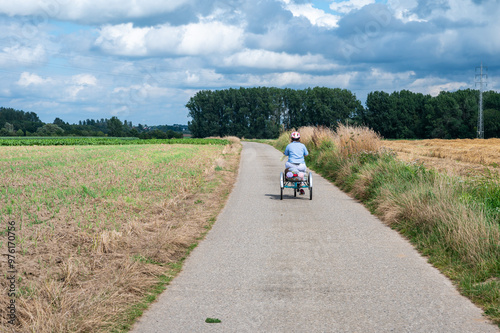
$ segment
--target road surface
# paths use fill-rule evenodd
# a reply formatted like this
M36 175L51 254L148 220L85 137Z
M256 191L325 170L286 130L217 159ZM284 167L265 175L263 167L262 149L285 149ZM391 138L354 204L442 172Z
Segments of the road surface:
M284 199L280 201L279 176L285 162L280 162L281 153L270 146L254 143L243 143L240 171L236 185L212 230L185 262L183 271L135 325L132 332L364 332L468 332L499 332L497 327L487 322L482 316L482 311L458 293L450 282L415 251L409 243L367 211L363 206L314 173L314 196L311 202L308 195L293 197L293 190L285 189ZM206 318L218 318L222 323L205 323Z

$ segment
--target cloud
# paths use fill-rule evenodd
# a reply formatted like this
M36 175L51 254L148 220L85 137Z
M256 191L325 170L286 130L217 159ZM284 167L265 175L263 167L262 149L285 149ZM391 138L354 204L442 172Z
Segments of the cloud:
M55 19L58 20L78 22L86 24L100 24L112 21L117 22L121 22L173 12L183 6L190 3L190 0L172 0L168 1L148 0L109 0L105 1L91 0L76 0L72 1L66 0L23 0L22 5L12 1L4 1L0 2L0 12L10 16L36 16L38 20L42 20L46 21Z
M350 13L351 11L360 9L365 6L371 4L375 3L375 0L350 0L348 1L341 1L339 2L335 1L331 4L330 5L330 9L331 9L336 12L344 14Z
M245 82L240 84L242 86L265 86L288 87L295 87L299 89L307 87L316 86L341 87L343 88L348 86L355 73L344 73L336 75L315 75L292 72L286 72L282 73L273 73L261 75L244 75L239 78Z
M95 86L97 83L97 79L94 75L88 74L80 74L72 77L72 80L74 84L84 86Z
M90 74L80 74L72 76L70 80L68 80L68 85L66 89L69 98L75 100L79 97L82 100L86 100L91 96L80 96L80 92L84 91L87 87L97 86L97 78Z
M227 25L220 22L202 22L179 26L171 26L167 24L155 27L145 28L137 28L131 23L103 27L99 31L100 36L96 40L95 45L106 53L117 55L130 56L137 56L180 55L204 55L221 53L225 53L242 47L243 37L243 29L239 27Z
M0 67L9 67L17 65L27 66L34 65L42 65L45 60L46 62L46 52L43 46L39 44L33 47L28 47L17 44L9 47L4 47L0 53Z
M95 42L95 45L101 48L104 52L117 55L136 56L143 56L147 55L147 49L145 43L145 35L152 29L148 28L134 28L132 23L127 23L114 26L105 26L99 30L100 35Z
M323 71L335 68L335 65L327 62L322 55L314 55L308 54L303 56L295 54L293 55L283 52L279 53L265 50L251 50L247 49L231 55L223 59L224 65L228 67L241 67L239 66L254 68L278 70L294 70L299 72L308 71Z
M322 10L314 7L311 3L300 4L296 4L288 0L283 0L286 9L290 11L295 17L304 17L308 19L311 24L321 27L334 28L338 26L338 21L340 17L336 15L329 14Z
M431 77L426 78L418 79L409 85L409 87L411 90L425 94L429 94L432 96L436 96L442 91L455 91L461 89L465 89L470 88L470 84L466 82L451 82L447 80L441 78Z
M23 72L20 77L16 84L23 87L27 87L31 85L36 86L54 82L50 78L44 79L41 77L35 74L27 72Z

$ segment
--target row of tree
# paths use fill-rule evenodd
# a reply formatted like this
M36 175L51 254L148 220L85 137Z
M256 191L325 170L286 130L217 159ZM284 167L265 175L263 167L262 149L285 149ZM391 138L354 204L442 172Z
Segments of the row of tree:
M81 121L77 124L70 124L57 117L52 123L43 123L34 112L28 112L20 111L10 108L0 107L0 136L101 136L124 137L138 137L144 139L156 138L160 139L173 138L182 138L184 133L188 133L187 125L171 125L149 126L140 124L133 126L132 122L126 120L122 121L116 117L97 120L89 119Z
M390 94L383 92L372 92L367 96L366 107L354 119L359 123L366 124L387 138L404 138L409 139L442 138L446 139L459 138L473 138L477 137L479 101L479 91L467 89L453 92L441 92L438 96L434 97L404 90ZM493 91L483 93L483 111L485 137L500 137L500 94Z
M349 90L318 87L300 90L259 87L211 91L206 89L192 96L186 106L192 119L188 126L194 137L219 136L231 135L250 138L276 138L281 130L295 128L302 126L324 126L335 128L338 123L348 123L367 126L378 132L385 138L405 139L430 138L477 138L477 130L479 91L470 89L453 92L443 92L434 97L405 90L391 93L376 91L367 95L366 108ZM483 94L485 137L500 137L500 93L489 91Z
M308 125L335 127L338 122L342 122L353 117L364 108L361 103L350 91L344 89L317 87L300 90L260 87L256 88L246 88L212 91L208 90L200 91L190 99L186 106L192 119L187 126L194 137L221 136L231 135L240 137L255 138L276 138L279 134L280 130Z

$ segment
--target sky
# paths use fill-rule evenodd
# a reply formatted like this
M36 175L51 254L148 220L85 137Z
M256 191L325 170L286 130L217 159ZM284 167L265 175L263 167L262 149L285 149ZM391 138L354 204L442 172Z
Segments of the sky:
M148 125L187 124L189 120L186 104L197 91L260 86L301 89L314 86L348 89L364 104L370 92L408 90L435 96L441 91L480 88L476 81L477 67L484 63L488 90L500 90L500 0L213 0L30 0L16 1L0 0L0 106L37 113L41 120L48 123L58 117L69 123L76 123L80 120L117 117L121 119Z

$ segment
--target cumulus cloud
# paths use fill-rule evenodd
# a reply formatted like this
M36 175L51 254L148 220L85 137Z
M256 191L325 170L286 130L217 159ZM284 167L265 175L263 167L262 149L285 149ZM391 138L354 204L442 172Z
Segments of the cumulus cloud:
M4 1L0 2L0 12L10 16L37 16L39 20L45 20L54 19L96 24L112 21L122 21L147 17L172 12L190 2L190 0L170 0L166 1L150 0L109 0L105 1L95 0L76 0L72 1L64 0L23 0L22 6L13 1Z
M339 13L346 14L354 10L360 9L361 8L367 5L375 3L375 0L351 0L347 1L339 1L341 2L334 1L331 5L330 3L330 8L334 11Z
M174 45L173 53L184 55L195 55L219 53L223 53L241 48L243 31L240 27L232 26L219 22L202 22L195 24L191 24L177 28L172 29L172 27L166 26L152 32L148 38L148 44L152 49L156 43L160 44L159 49L162 52L169 52L172 41ZM167 40L167 44L161 45L161 39ZM173 36L169 41L168 39Z
M132 23L123 24L112 26L105 26L99 30L100 35L95 42L96 46L100 47L104 52L117 55L134 56L159 55L205 55L217 53L225 53L242 47L243 37L243 29L240 27L227 25L220 22L212 21L214 22L202 22L178 26L173 26L166 24L155 27L142 28L134 27Z
M42 85L48 83L52 83L52 79L49 78L45 79L35 74L27 72L23 72L20 77L18 81L16 82L18 86L27 87L33 84L33 86Z
M15 65L41 65L46 59L46 52L44 46L39 44L33 47L23 46L19 44L14 44L16 45L4 47L0 53L0 67L9 67Z
M97 85L97 78L90 74L79 74L71 77L71 79L67 81L67 85L66 90L70 99L75 99L79 97L86 100L86 96L79 96L79 93L89 87Z
M340 17L336 15L329 14L322 10L314 7L311 3L300 4L296 4L289 0L283 0L286 9L290 11L295 17L303 17L307 18L310 22L312 24L320 27L333 28L338 26L338 21Z
M455 91L461 89L465 89L470 88L470 84L466 82L451 82L442 78L430 77L425 78L417 79L409 85L409 88L414 91L423 93L424 94L429 94L432 96L436 96L442 91Z
M314 55L308 54L303 56L295 54L291 55L284 52L278 53L265 50L251 50L247 49L227 57L223 61L224 65L230 67L237 67L241 66L245 67L270 69L277 70L295 70L300 72L305 71L320 71L329 70L335 68L335 65L327 62L322 55Z
M72 79L73 83L77 85L88 86L95 86L97 83L97 79L94 75L88 74L79 74L72 77Z
M271 73L258 76L259 75L244 75L240 76L240 80L245 80L239 85L246 86L265 86L288 87L304 88L309 86L318 86L339 87L344 88L348 87L350 80L357 74L353 73L343 73L335 75L313 75L304 73L288 72L282 73Z
M100 35L94 43L104 51L111 54L131 56L143 56L147 55L147 49L145 43L145 35L152 29L148 28L134 28L132 23L129 23L112 26L105 26L99 30Z

